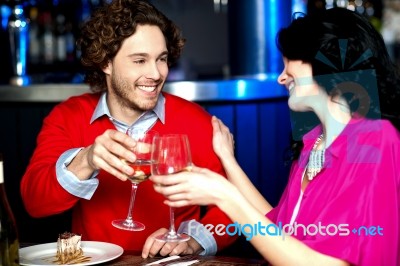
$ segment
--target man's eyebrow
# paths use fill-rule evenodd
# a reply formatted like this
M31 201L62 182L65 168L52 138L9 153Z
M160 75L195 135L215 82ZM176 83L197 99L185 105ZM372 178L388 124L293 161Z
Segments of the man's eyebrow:
M144 57L148 57L149 55L146 53L131 53L133 54L129 54L128 57L140 56Z
M133 57L138 56L147 57L150 55L147 53L131 53L133 54L129 54L128 57ZM168 55L168 51L165 51L161 53L158 57L165 56L163 55Z

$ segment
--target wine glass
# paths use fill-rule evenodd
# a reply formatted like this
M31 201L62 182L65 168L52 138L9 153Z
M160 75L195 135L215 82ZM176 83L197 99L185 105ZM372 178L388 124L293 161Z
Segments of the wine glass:
M145 225L139 222L133 220L133 208L135 200L136 192L139 184L144 181L147 180L151 173L151 158L152 142L154 137L158 135L157 131L151 130L146 131L145 129L131 127L127 129L127 134L137 141L137 143L133 151L136 156L136 161L132 163L124 160L124 162L131 166L134 170L134 174L128 177L131 182L131 194L128 212L126 219L118 219L112 221L112 225L120 229L131 231L141 231L145 229Z
M169 177L167 175L184 171L190 171L192 166L191 152L187 135L177 134L168 134L170 135L156 136L153 141L152 160L151 171L153 175L165 175L165 179ZM174 220L174 208L170 206L170 227L168 233L156 237L157 240L167 242L180 242L189 240L189 236L178 234L175 229Z

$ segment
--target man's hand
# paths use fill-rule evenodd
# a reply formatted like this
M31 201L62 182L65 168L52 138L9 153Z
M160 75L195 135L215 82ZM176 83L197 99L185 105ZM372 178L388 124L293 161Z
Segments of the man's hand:
M146 241L143 248L142 253L142 257L145 258L150 257L154 257L158 254L162 256L184 255L191 254L199 254L203 249L196 240L191 237L188 241L182 242L162 242L155 239L156 236L164 234L169 231L165 228L161 228L149 236Z
M81 181L90 177L94 171L101 169L124 181L127 180L128 175L133 175L134 170L126 164L123 160L132 162L136 160L136 157L132 151L136 145L136 141L132 138L125 134L116 130L106 130L104 133L96 138L93 144L81 150L68 166L68 170L75 174Z

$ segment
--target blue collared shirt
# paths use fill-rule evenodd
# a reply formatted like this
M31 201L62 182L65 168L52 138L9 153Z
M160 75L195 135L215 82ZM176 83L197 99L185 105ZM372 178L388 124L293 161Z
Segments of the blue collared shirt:
M58 181L63 188L75 196L88 200L90 200L98 186L99 182L97 178L98 171L95 171L89 179L85 180L80 180L71 172L66 169L68 165L83 147L78 148L74 148L66 151L61 155L56 164L56 172ZM165 122L165 98L161 93L155 107L152 111L145 112L131 125L129 125L112 117L106 102L106 92L101 95L101 96L90 121L91 124L97 119L105 115L106 115L115 126L118 131L125 132L131 126L136 126L147 129L153 126L158 119L164 124ZM199 222L192 220L189 222L187 221L182 223L177 232L187 234L193 237L205 250L199 255L212 255L216 254L217 248L215 239L209 231ZM195 227L199 228L193 231L200 232L202 233L191 234L192 230ZM188 227L189 223L191 228Z

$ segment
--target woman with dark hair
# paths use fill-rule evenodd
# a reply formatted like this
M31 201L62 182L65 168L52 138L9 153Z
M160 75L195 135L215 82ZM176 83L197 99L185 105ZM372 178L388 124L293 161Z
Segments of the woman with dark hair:
M155 190L165 195L167 204L175 207L193 204L214 204L221 208L235 223L227 228L226 232L239 232L247 237L264 258L274 265L400 265L400 114L400 83L396 66L391 62L382 38L365 18L352 11L340 8L336 8L304 16L293 21L290 26L281 30L277 37L277 44L283 56L284 68L277 81L289 90L288 104L293 114L294 124L293 135L296 140L302 139L302 145L296 145L289 181L278 205L273 208L256 189L240 167L234 156L234 140L227 127L217 117L212 119L214 130L213 147L223 164L229 180L205 168L194 167L192 172L181 173L165 178L158 176L151 177Z

